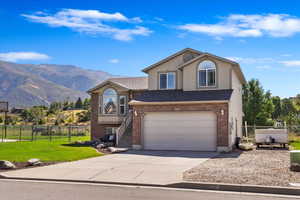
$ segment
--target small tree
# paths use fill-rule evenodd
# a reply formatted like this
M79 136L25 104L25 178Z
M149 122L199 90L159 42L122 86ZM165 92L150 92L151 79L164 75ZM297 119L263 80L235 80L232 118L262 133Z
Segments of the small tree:
M79 97L76 102L75 104L75 108L78 109L82 109L83 108L83 104L81 98Z

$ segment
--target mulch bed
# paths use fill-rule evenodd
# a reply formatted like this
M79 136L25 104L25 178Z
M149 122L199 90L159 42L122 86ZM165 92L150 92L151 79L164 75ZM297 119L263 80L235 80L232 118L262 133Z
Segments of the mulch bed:
M29 168L37 167L46 166L59 163L60 162L44 162L39 165L35 166L29 166L27 162L13 162L13 164L17 167L14 169L0 169L0 172L2 172L14 170Z
M210 159L196 167L189 170L184 173L184 180L191 181L223 183L240 184L260 185L271 186L290 186L289 183L300 183L300 172L294 172L289 169L290 165L289 150L274 149L272 150L262 149L245 152L237 150L230 153L220 153L217 157Z

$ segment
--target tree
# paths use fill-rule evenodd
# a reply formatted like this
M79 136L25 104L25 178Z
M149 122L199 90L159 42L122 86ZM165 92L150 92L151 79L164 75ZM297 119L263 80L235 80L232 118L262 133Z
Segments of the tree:
M264 91L258 80L253 79L243 86L243 108L245 115L245 121L247 121L249 125L256 125L257 120L261 117L262 117L262 113L264 101Z
M44 124L45 122L46 110L47 108L43 106L34 106L34 107L27 109L26 109L22 112L21 117L22 117L24 121L29 122L33 122L35 124Z
M84 101L83 105L83 109L88 110L90 109L90 99L88 98L87 97Z
M75 104L75 108L78 109L82 109L83 108L83 104L81 98L79 97L76 102Z
M282 118L288 125L292 125L297 123L298 119L298 115L296 107L292 99L290 98L286 98L282 100Z
M52 114L57 114L61 109L62 111L63 106L61 102L55 102L51 103L48 110L47 115Z
M278 120L280 118L282 110L282 106L281 99L279 96L274 96L271 98L274 106L274 112L272 114L272 119Z

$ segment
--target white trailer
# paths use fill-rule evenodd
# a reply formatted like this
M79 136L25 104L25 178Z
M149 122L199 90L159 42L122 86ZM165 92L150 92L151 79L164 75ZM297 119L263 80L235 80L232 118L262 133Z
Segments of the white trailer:
M272 128L268 129L255 129L255 141L258 148L261 145L265 145L278 144L284 147L288 144L288 130L286 129L275 129Z

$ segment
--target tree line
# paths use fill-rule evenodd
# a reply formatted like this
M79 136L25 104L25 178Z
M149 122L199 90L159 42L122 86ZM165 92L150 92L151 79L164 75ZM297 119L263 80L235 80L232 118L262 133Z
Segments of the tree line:
M10 113L7 117L6 121L8 125L23 124L30 124L41 125L49 123L57 125L66 124L73 124L90 121L90 99L87 98L83 100L80 97L74 102L68 100L61 102L53 102L48 106L41 105L39 106L35 106L28 108L19 110L21 109L12 108ZM0 115L0 124L4 124L4 117ZM64 111L70 111L70 115L66 115ZM77 110L81 112L76 112L76 114L73 113Z
M289 125L300 125L300 93L294 97L284 98L277 96L273 96L269 90L265 91L258 79L252 79L246 83L243 87L243 103L244 121L247 121L248 125L267 126L273 126L275 122L285 122Z

